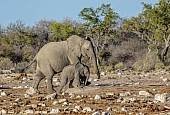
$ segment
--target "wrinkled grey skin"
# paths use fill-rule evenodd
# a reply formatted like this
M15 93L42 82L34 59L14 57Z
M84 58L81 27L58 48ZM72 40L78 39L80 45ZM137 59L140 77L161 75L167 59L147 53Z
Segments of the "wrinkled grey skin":
M54 74L62 71L64 67L70 64L75 64L82 61L81 60L82 56L85 56L90 58L92 62L98 78L100 78L100 75L99 70L97 65L96 56L93 46L90 40L86 39L84 39L76 35L74 35L70 37L65 41L57 42L52 42L48 43L41 48L37 54L32 62L27 66L25 68L29 67L35 60L37 63L35 78L35 82L33 87L36 92L39 93L38 88L39 84L42 79L46 77L47 79L47 92L49 93L53 93L56 91L53 89L52 80Z
M61 74L61 84L58 90L58 94L60 94L63 87L65 86L65 90L66 90L71 87L73 86L76 87L80 87L81 84L83 84L83 86L86 86L88 79L90 75L90 72L88 66L85 65L80 63L76 63L78 64L72 64L65 67L64 68Z

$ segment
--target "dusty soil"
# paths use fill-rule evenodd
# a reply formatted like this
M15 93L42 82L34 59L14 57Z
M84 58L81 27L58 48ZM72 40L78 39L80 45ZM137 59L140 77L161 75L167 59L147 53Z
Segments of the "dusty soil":
M119 75L115 72L110 73L106 73L106 75L101 76L101 80L97 80L95 75L91 75L91 84L82 88L72 88L68 89L64 95L58 95L56 99L49 100L43 99L47 96L46 91L46 83L44 79L40 84L40 94L36 94L30 97L26 97L26 90L31 87L34 81L32 74L1 74L0 77L0 110L6 110L8 114L24 114L26 110L43 111L47 111L47 115L52 108L58 108L62 111L58 114L78 114L76 115L92 114L97 111L101 113L103 112L112 114L117 115L149 115L170 114L170 102L155 102L153 97L157 94L170 93L170 73L165 71L159 71L150 73L128 72L125 72L121 75ZM93 108L93 111L87 112L85 113L81 111L75 112L71 111L71 109L78 105L84 107L89 107ZM68 99L67 104L60 103L54 104L54 101L58 101L60 99ZM151 94L150 96L145 96L139 95L139 91L145 91ZM55 79L53 83L56 91L58 87L56 83L58 81ZM94 99L96 95L100 95L101 99ZM2 96L2 92L4 92L8 95ZM40 105L40 103L45 103L45 106ZM70 98L70 94L74 94L74 96ZM59 78L58 76L55 76L54 79ZM130 101L126 99L135 99ZM110 107L111 109L107 109Z

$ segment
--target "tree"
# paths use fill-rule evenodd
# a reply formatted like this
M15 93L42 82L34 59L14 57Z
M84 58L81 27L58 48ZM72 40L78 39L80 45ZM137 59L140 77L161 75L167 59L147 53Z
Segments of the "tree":
M67 39L65 38L67 38L74 34L75 32L74 33L73 21L69 19L66 19L62 22L57 22L55 21L51 22L50 27L50 29L49 29L51 33L51 41L62 41Z
M148 44L148 51L154 50L156 49L160 58L164 63L165 61L165 57L167 54L169 48L170 42L170 0L161 0L156 4L154 5L141 3L143 4L143 12L136 17L132 17L132 18L123 22L125 23L121 26L131 31L138 32L141 37L141 38L146 40Z
M93 39L93 42L96 49L96 53L98 57L99 54L99 48L101 48L104 42L106 42L109 38L113 37L114 30L116 27L118 23L117 21L119 17L117 13L113 11L110 4L102 4L101 6L95 9L91 8L84 8L79 14L80 18L84 20L85 21L84 26L84 30L85 28L86 35L90 35Z

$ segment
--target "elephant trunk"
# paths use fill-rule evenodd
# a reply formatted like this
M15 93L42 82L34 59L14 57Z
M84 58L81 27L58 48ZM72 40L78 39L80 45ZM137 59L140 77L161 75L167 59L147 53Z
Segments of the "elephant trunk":
M100 78L100 74L97 64L97 59L95 54L92 54L92 57L91 57L94 68L96 74L97 74L99 80Z

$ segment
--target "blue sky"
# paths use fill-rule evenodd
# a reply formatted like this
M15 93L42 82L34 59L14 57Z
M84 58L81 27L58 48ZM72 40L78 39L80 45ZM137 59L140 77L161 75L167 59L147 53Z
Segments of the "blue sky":
M0 3L0 25L5 26L12 22L17 22L15 21L19 20L23 21L26 25L32 26L36 24L39 21L43 19L48 20L52 20L61 21L66 18L70 18L70 19L79 21L80 19L78 16L79 12L84 8L88 8L90 7L95 8L100 7L102 3L107 4L111 4L111 6L114 10L114 11L118 13L121 17L128 18L132 16L136 16L140 13L142 12L142 7L141 2L152 4L156 4L159 0L1 0Z

